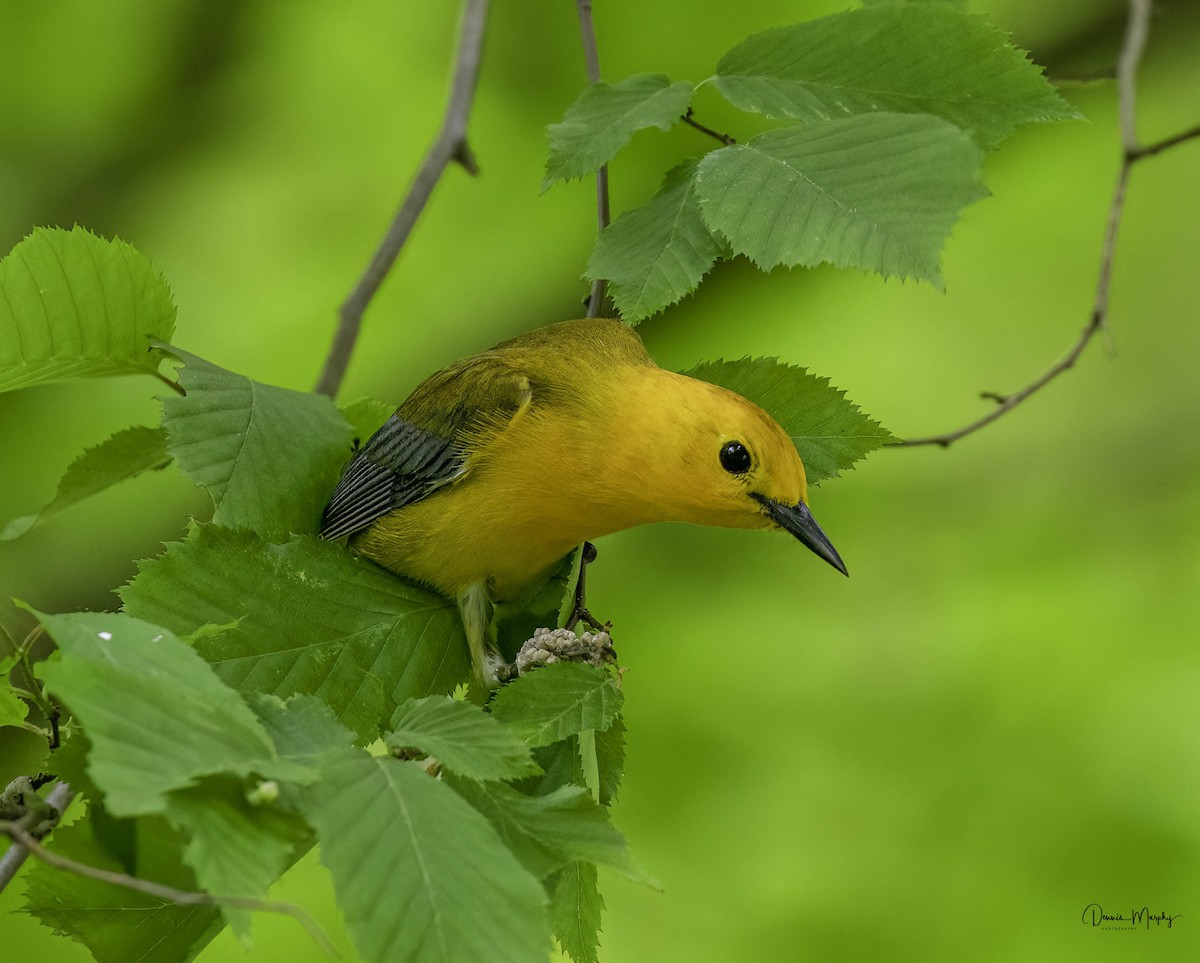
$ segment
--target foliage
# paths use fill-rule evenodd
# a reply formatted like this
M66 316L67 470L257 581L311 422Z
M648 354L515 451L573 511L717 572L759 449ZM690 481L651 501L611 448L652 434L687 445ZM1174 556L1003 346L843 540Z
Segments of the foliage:
M888 2L752 35L722 57L709 83L738 109L801 123L768 131L742 144L723 134L726 145L671 170L658 193L644 205L625 212L599 235L585 274L611 282L611 296L625 319L636 324L692 292L716 259L744 255L762 269L827 263L942 285L939 254L963 208L988 194L979 179L982 158L1023 123L1055 121L1077 116L1025 55L982 18L949 4ZM661 103L664 92L679 90L679 104L687 106L688 84L669 85L666 77L634 77L622 84L591 86L569 109L563 123L549 128L552 169L571 173L547 177L547 184L608 162L636 127L665 126L661 114L638 113ZM634 109L633 93L639 89L645 102ZM629 125L613 122L624 108ZM692 120L680 110L676 121Z
M53 847L83 862L227 899L214 906L181 906L38 865L29 877L28 911L86 946L99 959L168 963L191 958L225 923L249 940L252 902L316 842L357 949L366 962L544 959L554 937L577 962L596 960L602 908L597 865L654 886L609 818L624 768L623 692L616 671L572 664L546 666L505 686L485 708L450 696L469 674L465 643L453 604L316 537L321 507L354 443L374 430L387 408L369 399L341 410L324 397L263 384L172 346L175 308L165 283L137 250L86 232L38 229L0 263L0 351L0 390L83 376L149 372L178 390L162 400L162 424L125 429L77 458L43 512L10 522L0 537L17 538L43 518L140 472L172 464L212 497L213 514L152 560L120 591L123 612L36 615L58 650L38 667L38 680L70 719L52 768L88 800L87 817L53 835ZM710 84L740 109L798 121L676 165L647 204L623 214L597 238L587 276L605 279L627 321L636 322L689 294L718 259L745 255L760 266L833 264L940 283L940 251L962 208L983 195L978 164L1018 124L1072 115L1030 62L982 20L948 4L881 5L751 37L723 57ZM813 483L837 476L891 436L822 378L772 358L703 363L689 374L736 390L776 415L803 454ZM612 160L639 129L671 127L688 113L695 87L654 73L586 89L551 135L544 187L583 175ZM526 616L552 620L567 593L569 565L527 599ZM0 685L0 732L24 726L28 691L11 683L9 658ZM177 386L158 371L167 355L182 362Z

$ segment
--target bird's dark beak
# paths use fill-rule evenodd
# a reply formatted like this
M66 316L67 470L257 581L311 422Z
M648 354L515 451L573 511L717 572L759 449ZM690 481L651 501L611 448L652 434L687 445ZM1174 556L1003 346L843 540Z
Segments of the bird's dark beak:
M848 576L848 572L839 554L812 515L807 506L803 503L792 506L779 502L758 494L751 495L763 505L768 515L774 522L797 538L812 551L843 574Z

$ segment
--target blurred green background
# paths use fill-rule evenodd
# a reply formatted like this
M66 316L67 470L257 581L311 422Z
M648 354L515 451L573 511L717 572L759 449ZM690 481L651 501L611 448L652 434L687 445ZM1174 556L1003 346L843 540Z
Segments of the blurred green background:
M812 494L813 509L854 573L845 581L785 536L661 526L604 538L591 584L593 608L613 620L626 675L629 764L615 819L664 892L605 878L604 961L1200 959L1200 322L1200 140L1136 167L1114 273L1110 338L1096 340L1077 369L999 423L949 449L885 450ZM36 3L0 4L0 248L6 250L36 224L81 225L129 240L156 261L177 294L180 346L263 381L307 389L318 375L338 305L370 254L439 122L458 5L300 0L46 0ZM977 392L1018 388L1066 350L1088 317L1118 150L1113 87L1105 83L1066 90L1088 120L1021 131L986 163L992 197L967 209L944 256L948 292L830 270L758 273L741 263L722 265L694 297L641 329L659 363L678 368L717 357L773 354L827 376L900 436L950 429L987 411ZM579 314L594 217L590 182L539 193L546 126L558 118L584 82L573 3L496 3L470 136L483 176L450 170L369 317L341 397L399 400L429 371L517 332ZM21 630L10 596L51 611L116 605L112 590L207 506L171 469L124 486L0 549L0 620ZM24 514L43 504L74 454L127 424L156 420L155 382L129 378L46 387L0 396L0 516ZM610 80L647 70L700 81L730 45L753 31L843 9L845 2L596 0L602 67ZM1077 75L1112 65L1125 21L1119 0L973 1L1055 74ZM1200 122L1200 6L1161 0L1141 76L1138 129L1150 141ZM612 171L616 211L647 198L668 166L711 145L698 132L642 133ZM293 922L263 916L248 954L224 933L200 962L322 958ZM0 900L4 958L74 961L88 954L15 912L12 893ZM347 948L325 873L311 855L272 892L310 908ZM1091 902L1115 913L1142 907L1182 915L1172 928L1116 934L1081 924ZM737 136L751 127L706 90L695 105L701 120Z

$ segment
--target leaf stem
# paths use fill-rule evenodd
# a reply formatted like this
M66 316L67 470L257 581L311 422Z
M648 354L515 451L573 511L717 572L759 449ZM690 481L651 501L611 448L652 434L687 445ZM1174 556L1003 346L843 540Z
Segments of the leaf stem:
M576 3L588 81L591 85L601 80L598 50L592 13L592 0L576 0ZM610 222L610 212L608 168L606 163L598 169L596 175L596 190L598 231L603 231ZM605 301L607 281L597 278L593 282L588 300L587 317L598 317Z
M313 390L331 397L337 394L344 377L361 328L363 314L395 262L439 180L451 162L458 162L469 174L478 175L478 168L466 138L466 127L478 80L489 0L465 0L450 94L440 131L421 164L407 193L366 269L340 308L338 324L322 372Z
M723 145L728 146L736 144L736 140L732 136L718 132L695 120L692 108L689 107L687 111L682 118L684 122L701 132L720 141Z
M1118 233L1123 214L1128 182L1133 166L1138 162L1200 135L1200 125L1150 145L1140 146L1136 134L1136 74L1148 38L1151 0L1129 0L1129 17L1123 44L1116 70L1121 137L1121 163L1113 190L1101 252L1094 303L1089 319L1075 342L1061 359L1024 387L1010 394L984 393L985 397L997 401L996 407L986 415L958 429L940 434L892 442L888 447L908 447L936 445L944 448L998 420L1072 367L1098 332L1107 328L1112 270Z
M186 396L186 391L181 384L175 381L158 371L155 371L151 373L159 380L172 390L182 396Z

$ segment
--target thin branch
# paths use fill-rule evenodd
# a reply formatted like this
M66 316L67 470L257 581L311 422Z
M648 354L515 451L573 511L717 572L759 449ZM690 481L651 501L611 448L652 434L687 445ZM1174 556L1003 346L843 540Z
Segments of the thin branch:
M576 0L588 81L591 85L601 80L598 50L592 14L592 0ZM596 186L598 231L603 231L610 222L610 209L607 165L603 165L596 171ZM587 317L595 317L599 315L606 296L606 280L595 279L588 300Z
M44 802L44 808L30 807L24 816L17 820L0 824L9 827L5 831L14 841L0 858L0 892L12 881L30 853L30 847L21 839L14 835L14 831L34 840L31 831L40 823L49 818L51 827L56 823L69 805L74 795L69 784L61 781L52 789Z
M1148 147L1139 146L1136 135L1136 74L1148 36L1151 0L1130 0L1129 20L1116 71L1122 146L1122 160L1115 184L1102 245L1094 304L1088 321L1075 343L1062 358L1029 384L1015 393L1004 395L989 392L983 395L998 402L997 407L983 417L956 430L942 434L893 442L896 447L935 445L945 447L999 419L1073 366L1097 333L1105 328L1108 316L1112 269L1118 232L1123 213L1127 186L1132 168L1139 160L1200 135L1200 127L1189 130Z
M366 270L340 308L338 326L322 372L314 390L331 397L336 395L344 376L359 333L363 314L399 255L442 174L451 162L457 162L473 175L479 172L466 138L466 127L478 79L489 0L465 0L449 100L439 134L426 155L400 207Z
M1193 127L1148 145L1136 147L1129 152L1128 156L1133 162L1146 157L1153 156L1184 142L1193 139L1200 138L1200 124Z
M12 838L14 843L9 852L20 847L55 868L112 885L124 887L165 902L181 905L205 905L276 913L289 916L297 921L323 950L333 957L339 958L340 954L322 928L308 912L296 904L280 901L231 896L214 896L208 893L187 891L82 863L61 855L45 848L24 828L21 821L0 823L0 831Z
M695 120L692 108L689 107L682 118L684 122L701 132L719 141L726 146L730 146L737 143L732 136L721 133Z

